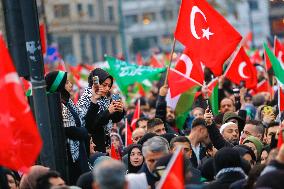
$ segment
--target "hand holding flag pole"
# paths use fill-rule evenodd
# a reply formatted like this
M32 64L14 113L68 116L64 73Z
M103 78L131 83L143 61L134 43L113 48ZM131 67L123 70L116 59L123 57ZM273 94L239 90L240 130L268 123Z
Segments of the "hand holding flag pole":
M173 56L173 55L175 48L176 43L176 39L174 38L172 49L171 48L170 61L167 69L166 76L164 81L164 85L168 84L167 83L169 72L169 71L171 67Z

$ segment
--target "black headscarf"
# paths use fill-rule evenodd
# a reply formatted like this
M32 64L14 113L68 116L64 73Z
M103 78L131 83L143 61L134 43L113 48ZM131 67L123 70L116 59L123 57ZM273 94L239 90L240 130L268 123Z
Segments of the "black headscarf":
M133 144L129 146L128 155L128 173L137 173L139 171L143 164L143 161L142 164L139 166L134 166L131 164L130 157L131 153L134 148L138 148L141 152L142 154L142 146L139 144ZM143 160L144 162L144 157Z

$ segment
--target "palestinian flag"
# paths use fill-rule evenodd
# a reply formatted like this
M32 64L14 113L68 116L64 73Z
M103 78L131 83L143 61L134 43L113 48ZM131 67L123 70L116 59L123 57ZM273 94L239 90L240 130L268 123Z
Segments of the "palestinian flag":
M198 85L194 85L185 92L176 96L172 98L170 92L170 90L166 97L167 105L167 106L171 107L174 111L175 109L176 119L176 124L177 128L182 129L191 109L194 102L195 94L200 88L200 86Z
M269 48L266 43L264 43L264 47L270 61L274 72L274 74L280 85L284 85L284 69L283 65L281 65L280 61L279 61Z
M218 90L218 78L213 79L208 85L209 95L209 100L211 107L213 115L217 115L219 112L219 107Z

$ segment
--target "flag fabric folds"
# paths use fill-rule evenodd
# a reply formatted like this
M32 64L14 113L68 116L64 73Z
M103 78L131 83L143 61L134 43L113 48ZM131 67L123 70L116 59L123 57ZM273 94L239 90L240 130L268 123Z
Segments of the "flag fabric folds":
M136 64L131 64L124 61L119 60L113 57L105 56L106 60L109 64L110 68L109 72L114 78L121 91L125 94L127 94L127 92L128 86L133 84L136 82L141 83L145 80L148 79L152 81L154 80L158 80L160 77L160 73L164 72L167 69L163 68L153 68L149 66L139 66Z
M24 93L20 80L13 64L7 48L4 41L3 36L0 36L0 55L2 63L0 70L0 96L1 100L0 123L1 130L0 135L0 165L16 170L27 171L29 167L33 165L39 154L42 146L42 141L30 108Z
M236 84L240 85L243 80L245 83L245 87L249 89L252 89L256 87L257 83L257 71L255 67L251 62L243 47L241 47L224 74L226 78L227 78Z
M185 188L184 173L183 169L184 165L183 154L180 147L174 153L169 163L168 164L166 169L160 180L160 181L157 187L155 188L160 189L174 189L172 188L179 189L183 189Z
M215 76L218 76L222 74L224 62L228 59L239 43L243 37L225 20L226 19L215 10L210 5L206 0L182 0L177 24L175 32L175 38L188 48L193 55L194 56L214 73Z

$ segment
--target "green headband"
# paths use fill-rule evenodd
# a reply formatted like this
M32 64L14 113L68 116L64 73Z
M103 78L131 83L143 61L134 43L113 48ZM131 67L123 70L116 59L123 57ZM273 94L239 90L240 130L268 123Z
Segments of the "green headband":
M60 71L59 71L54 82L52 84L50 88L49 92L53 93L54 91L55 93L58 88L64 77L65 73L66 72Z

